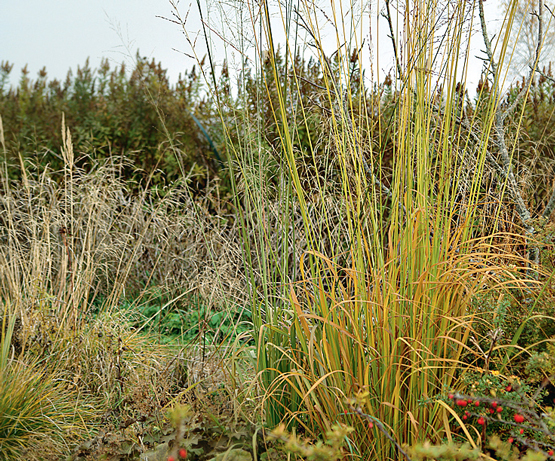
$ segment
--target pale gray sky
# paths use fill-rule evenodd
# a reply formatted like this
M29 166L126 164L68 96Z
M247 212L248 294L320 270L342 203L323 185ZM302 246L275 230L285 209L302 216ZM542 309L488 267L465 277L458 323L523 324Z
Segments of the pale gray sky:
M174 49L190 53L190 48L180 27L156 16L172 17L172 8L168 0L3 0L0 9L0 60L15 63L10 80L12 85L17 83L21 69L26 63L33 79L42 67L46 66L49 78L64 79L69 68L75 69L89 57L93 68L97 67L102 57L107 57L115 64L126 60L131 66L136 49L140 50L141 55L161 61L164 68L168 69L171 80L175 82L179 73L192 67L195 61ZM207 0L199 0L210 20L219 19L220 31L233 41L233 29L243 20L218 8L218 3L211 0L211 11L207 14ZM184 18L189 10L187 27L201 54L205 54L203 38L195 35L200 29L196 0L182 0L179 4L180 12ZM477 83L482 61L476 61L472 68L468 88ZM391 54L380 52L380 72L389 69L392 64ZM373 41L379 35L381 40L379 48L388 43L386 26L382 24L379 32L372 31ZM490 25L495 29L495 6L488 2ZM224 56L222 43L215 43L215 51L221 61ZM329 42L329 55L335 50L336 45L333 37ZM377 6L373 7L372 12L375 29ZM233 48L228 47L228 59L234 53ZM484 46L477 42L476 53ZM252 31L246 31L247 38L252 38ZM249 12L244 10L245 18L249 17ZM281 21L277 14L276 21Z
M182 48L184 41L178 27L155 16L171 16L171 8L168 0L2 0L0 8L0 60L15 63L10 80L13 85L19 77L21 68L27 63L33 79L41 67L46 66L49 77L63 79L70 67L74 69L89 57L93 68L98 66L103 56L114 62L130 61L127 46L133 57L138 47L142 56L155 57L168 69L173 80L180 72L192 66L192 62L171 48ZM117 33L119 27L122 37Z

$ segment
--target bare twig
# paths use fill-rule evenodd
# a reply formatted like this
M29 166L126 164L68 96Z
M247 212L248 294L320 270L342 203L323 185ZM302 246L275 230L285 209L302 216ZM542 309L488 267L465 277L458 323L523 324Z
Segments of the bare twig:
M555 85L555 79L554 79L538 68L536 68L535 71L536 72L542 76L544 78L552 83L554 83ZM530 67L532 68L531 65Z
M515 109L513 104L508 110L503 113L500 108L499 101L499 89L494 93L496 98L495 105L495 122L496 142L501 163L504 174L509 186L509 189L515 204L516 210L525 228L525 234L527 238L532 238L536 231L531 222L532 216L525 203L520 192L512 167L512 163L506 143L505 137L504 120L509 112ZM489 62L494 82L499 82L499 77L497 64L494 57L490 40L487 31L486 22L484 13L483 0L478 0L480 19L483 39L485 45L487 58ZM529 248L529 259L536 265L539 261L539 252L537 246L533 245ZM538 43L536 60L541 48L542 36L538 33ZM543 34L541 26L539 31ZM540 4L544 3L540 0Z
M554 187L549 201L543 213L542 214L542 219L546 221L547 220L548 220L555 209L555 187Z
M538 17L538 30L537 43L534 62L533 66L530 66L530 72L521 90L511 105L503 112L501 116L503 120L514 111L524 95L528 93L530 85L534 76L534 71L538 66L543 38L543 1L539 0L539 13L532 13Z
M399 59L397 42L396 41L392 23L390 8L390 0L385 0L386 11L385 15L382 14L385 18L387 20L390 34L389 38L393 41L392 42L396 64L398 75L398 79L402 79L402 70Z

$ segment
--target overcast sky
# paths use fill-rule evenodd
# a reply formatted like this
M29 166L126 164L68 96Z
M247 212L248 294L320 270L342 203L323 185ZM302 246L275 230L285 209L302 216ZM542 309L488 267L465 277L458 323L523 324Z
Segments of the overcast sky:
M171 8L168 0L2 0L0 8L0 60L14 63L11 79L11 84L20 74L20 70L26 63L34 79L41 66L46 66L50 78L64 78L68 70L82 64L90 57L92 67L97 67L102 57L106 57L115 62L131 61L128 54L134 55L137 48L143 56L154 57L162 62L173 77L193 64L190 60L171 49L183 47L183 37L178 27L155 16L171 16Z
M107 57L114 63L125 61L132 65L134 54L138 48L142 56L153 57L168 69L171 80L175 82L179 73L192 67L194 60L180 52L191 52L180 27L156 16L172 18L172 8L168 0L3 0L0 9L0 60L15 64L9 81L16 85L22 66L27 65L33 80L41 68L46 65L49 78L64 79L70 67L74 69L89 57L93 68L97 67L102 57ZM193 36L201 29L195 0L182 0L179 4L179 10L184 17L190 9L186 27ZM468 87L477 83L482 62L476 60ZM382 59L380 66L384 71L391 66L391 59ZM385 27L381 27L382 43L387 41ZM202 52L202 37L196 42ZM332 43L327 53L335 51ZM201 4L206 8L206 0L201 0ZM212 8L213 17L218 13Z

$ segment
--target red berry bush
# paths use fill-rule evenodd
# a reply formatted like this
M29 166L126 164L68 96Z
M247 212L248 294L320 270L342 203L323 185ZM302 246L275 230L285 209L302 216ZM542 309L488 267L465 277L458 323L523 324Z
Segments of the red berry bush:
M513 444L521 450L532 449L551 458L555 452L555 412L550 408L542 408L538 403L543 388L533 389L527 385L520 383L519 379L515 377L509 379L495 372L468 373L463 380L466 388L470 390L469 394L450 392L444 397L444 401L448 402L465 426L474 425L478 433L482 434L483 440L494 436ZM462 431L460 423L455 422L453 432Z

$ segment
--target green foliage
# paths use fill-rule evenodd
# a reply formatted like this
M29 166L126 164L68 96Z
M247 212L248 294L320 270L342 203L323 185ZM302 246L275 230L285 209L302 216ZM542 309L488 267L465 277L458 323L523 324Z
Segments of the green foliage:
M189 405L176 405L167 412L171 424L175 430L170 446L174 447L169 451L175 459L181 459L179 452L181 448L187 451L187 459L221 461L251 461L253 458L250 452L257 447L255 443L256 437L251 433L252 429L240 421L231 421L232 418L222 417L218 419L205 408L202 409L207 415L195 410Z
M555 346L553 343L553 338L551 338L549 343L546 344L546 350L541 352L537 351L532 352L526 364L525 372L526 372L528 380L531 383L537 384L547 380L552 380L555 375Z
M512 444L502 441L497 437L493 437L488 444L489 450L494 457L489 456L482 451L476 448L471 448L468 444L458 445L452 443L437 445L433 445L428 442L418 444L408 449L411 461L457 461L484 460L515 461L519 460L524 461L544 461L549 458L549 455L531 449L525 452L521 452L515 448Z
M474 343L476 347L469 349L465 360L482 367L497 370L503 373L515 373L522 377L526 375L525 369L529 360L529 353L537 354L545 351L549 340L555 333L555 324L553 294L549 283L546 283L539 292L531 290L527 291L509 290L503 293L492 291L484 291L475 295L472 300L472 309L476 314ZM511 367L507 366L511 360Z
M444 397L444 401L448 403L459 416L459 421L454 423L454 432L459 434L461 427L458 427L460 422L467 428L473 425L476 433L481 433L488 438L494 434L503 436L505 440L509 437L516 439L519 437L518 431L519 427L515 428L514 415L530 411L530 404L534 389L529 385L523 382L517 376L505 377L496 372L488 372L483 371L468 371L463 373L460 384L462 389L466 389L466 394L452 393Z
M289 433L286 429L284 425L280 425L271 432L270 436L283 444L282 449L287 453L300 456L303 459L310 461L336 461L344 458L345 454L345 449L344 447L347 443L350 435L355 429L341 424L335 424L325 435L324 440L313 441L301 439L296 433Z
M70 71L65 81L49 80L46 68L40 71L35 81L24 67L16 87L9 86L13 66L4 61L0 69L0 110L6 135L7 155L10 165L18 165L20 153L30 166L42 171L47 164L56 171L62 171L63 161L58 152L62 143L61 130L62 112L72 130L75 149L79 154L79 166L88 167L91 159L120 159L123 177L140 181L150 176L152 184L166 184L184 175L193 178L192 185L196 191L202 190L214 176L221 177L228 193L228 177L216 156L225 157L225 142L237 146L259 132L264 146L272 151L274 167L267 171L267 180L273 181L276 166L283 162L283 148L278 141L282 123L271 113L279 104L277 80L285 92L284 77L293 74L298 76L296 91L300 110L294 110L287 122L296 127L292 143L303 185L309 189L315 188L310 179L314 172L338 180L340 174L334 156L337 152L324 141L330 127L326 117L333 105L326 91L326 71L318 59L306 60L299 55L288 61L278 50L272 62L265 60L260 73L255 73L247 64L238 79L239 94L231 93L229 72L225 64L222 69L219 90L223 105L218 109L215 99L205 91L198 66L186 71L173 86L161 64L137 55L134 69L111 68L107 60L102 61L99 69L90 69L88 61L74 73ZM555 107L554 85L550 69L544 69L545 74L534 81L529 98L522 98L514 114L522 114L515 158L518 173L525 177L541 178L533 199L535 208L540 209L547 203L550 186L544 173L555 160L553 119L550 115ZM375 163L381 165L383 176L388 178L394 151L395 111L402 95L393 87L391 77L372 88L366 88L355 59L349 72L349 88L354 119L366 119L360 133L372 139L367 147ZM471 101L461 88L460 114L484 118L491 95L489 87L481 81L475 101ZM512 103L522 88L517 83L507 95L507 104ZM510 136L516 137L517 120L511 120L507 127ZM235 125L234 120L246 117L257 121ZM331 68L335 79L339 74L337 62ZM207 138L191 114L200 122L211 140ZM11 168L11 177L19 177L18 169ZM139 169L130 168L124 158ZM468 129L462 126L461 134L466 135ZM219 153L214 155L210 141Z
M433 445L428 442L425 442L414 445L407 450L412 461L430 461L434 460L441 461L461 461L483 459L482 453L479 449L473 448L466 444L461 446L451 443L439 445Z
M500 459L518 459L518 449L522 452L529 448L529 456L533 458L532 452L536 452L545 456L552 456L555 451L555 421L552 407L542 405L545 382L538 386L533 386L515 376L505 377L496 372L471 372L464 374L461 384L469 393L451 393L443 400L450 405L452 414L457 416L453 419L453 433L460 436L472 434L477 434L500 454Z
M167 297L161 295L157 297L150 297L144 302L133 302L127 301L123 302L121 308L126 311L134 328L149 331L163 336L162 342L182 341L186 343L195 342L219 343L226 342L233 342L236 338L252 329L252 320L250 312L244 308L234 305L227 306L217 310L210 309L199 296L193 296L167 308L163 308L168 301Z
M487 445L496 453L496 458L502 461L515 461L519 460L526 461L544 461L553 457L547 453L532 449L521 452L510 443L501 441L502 440L498 437L493 436Z
M124 66L111 69L107 59L103 60L99 69L91 69L87 61L84 66L78 68L75 75L70 71L65 81L48 80L46 69L40 71L37 81L32 81L25 67L16 88L7 86L11 65L3 63L0 85L0 111L2 115L7 147L7 159L10 166L19 165L19 154L26 161L26 165L43 171L47 164L55 171L63 170L63 160L58 154L62 142L61 127L62 114L72 131L75 151L79 153L78 167L90 168L91 159L101 160L108 158L119 164L124 178L139 181L151 177L152 184L165 184L187 175L194 177L193 187L202 188L206 185L209 170L212 174L219 169L207 140L191 116L192 112L212 130L214 123L213 106L200 96L201 85L195 67L183 75L174 86L170 85L166 70L153 60L149 61L137 54L135 66L130 73ZM12 168L9 174L17 178L20 170Z

